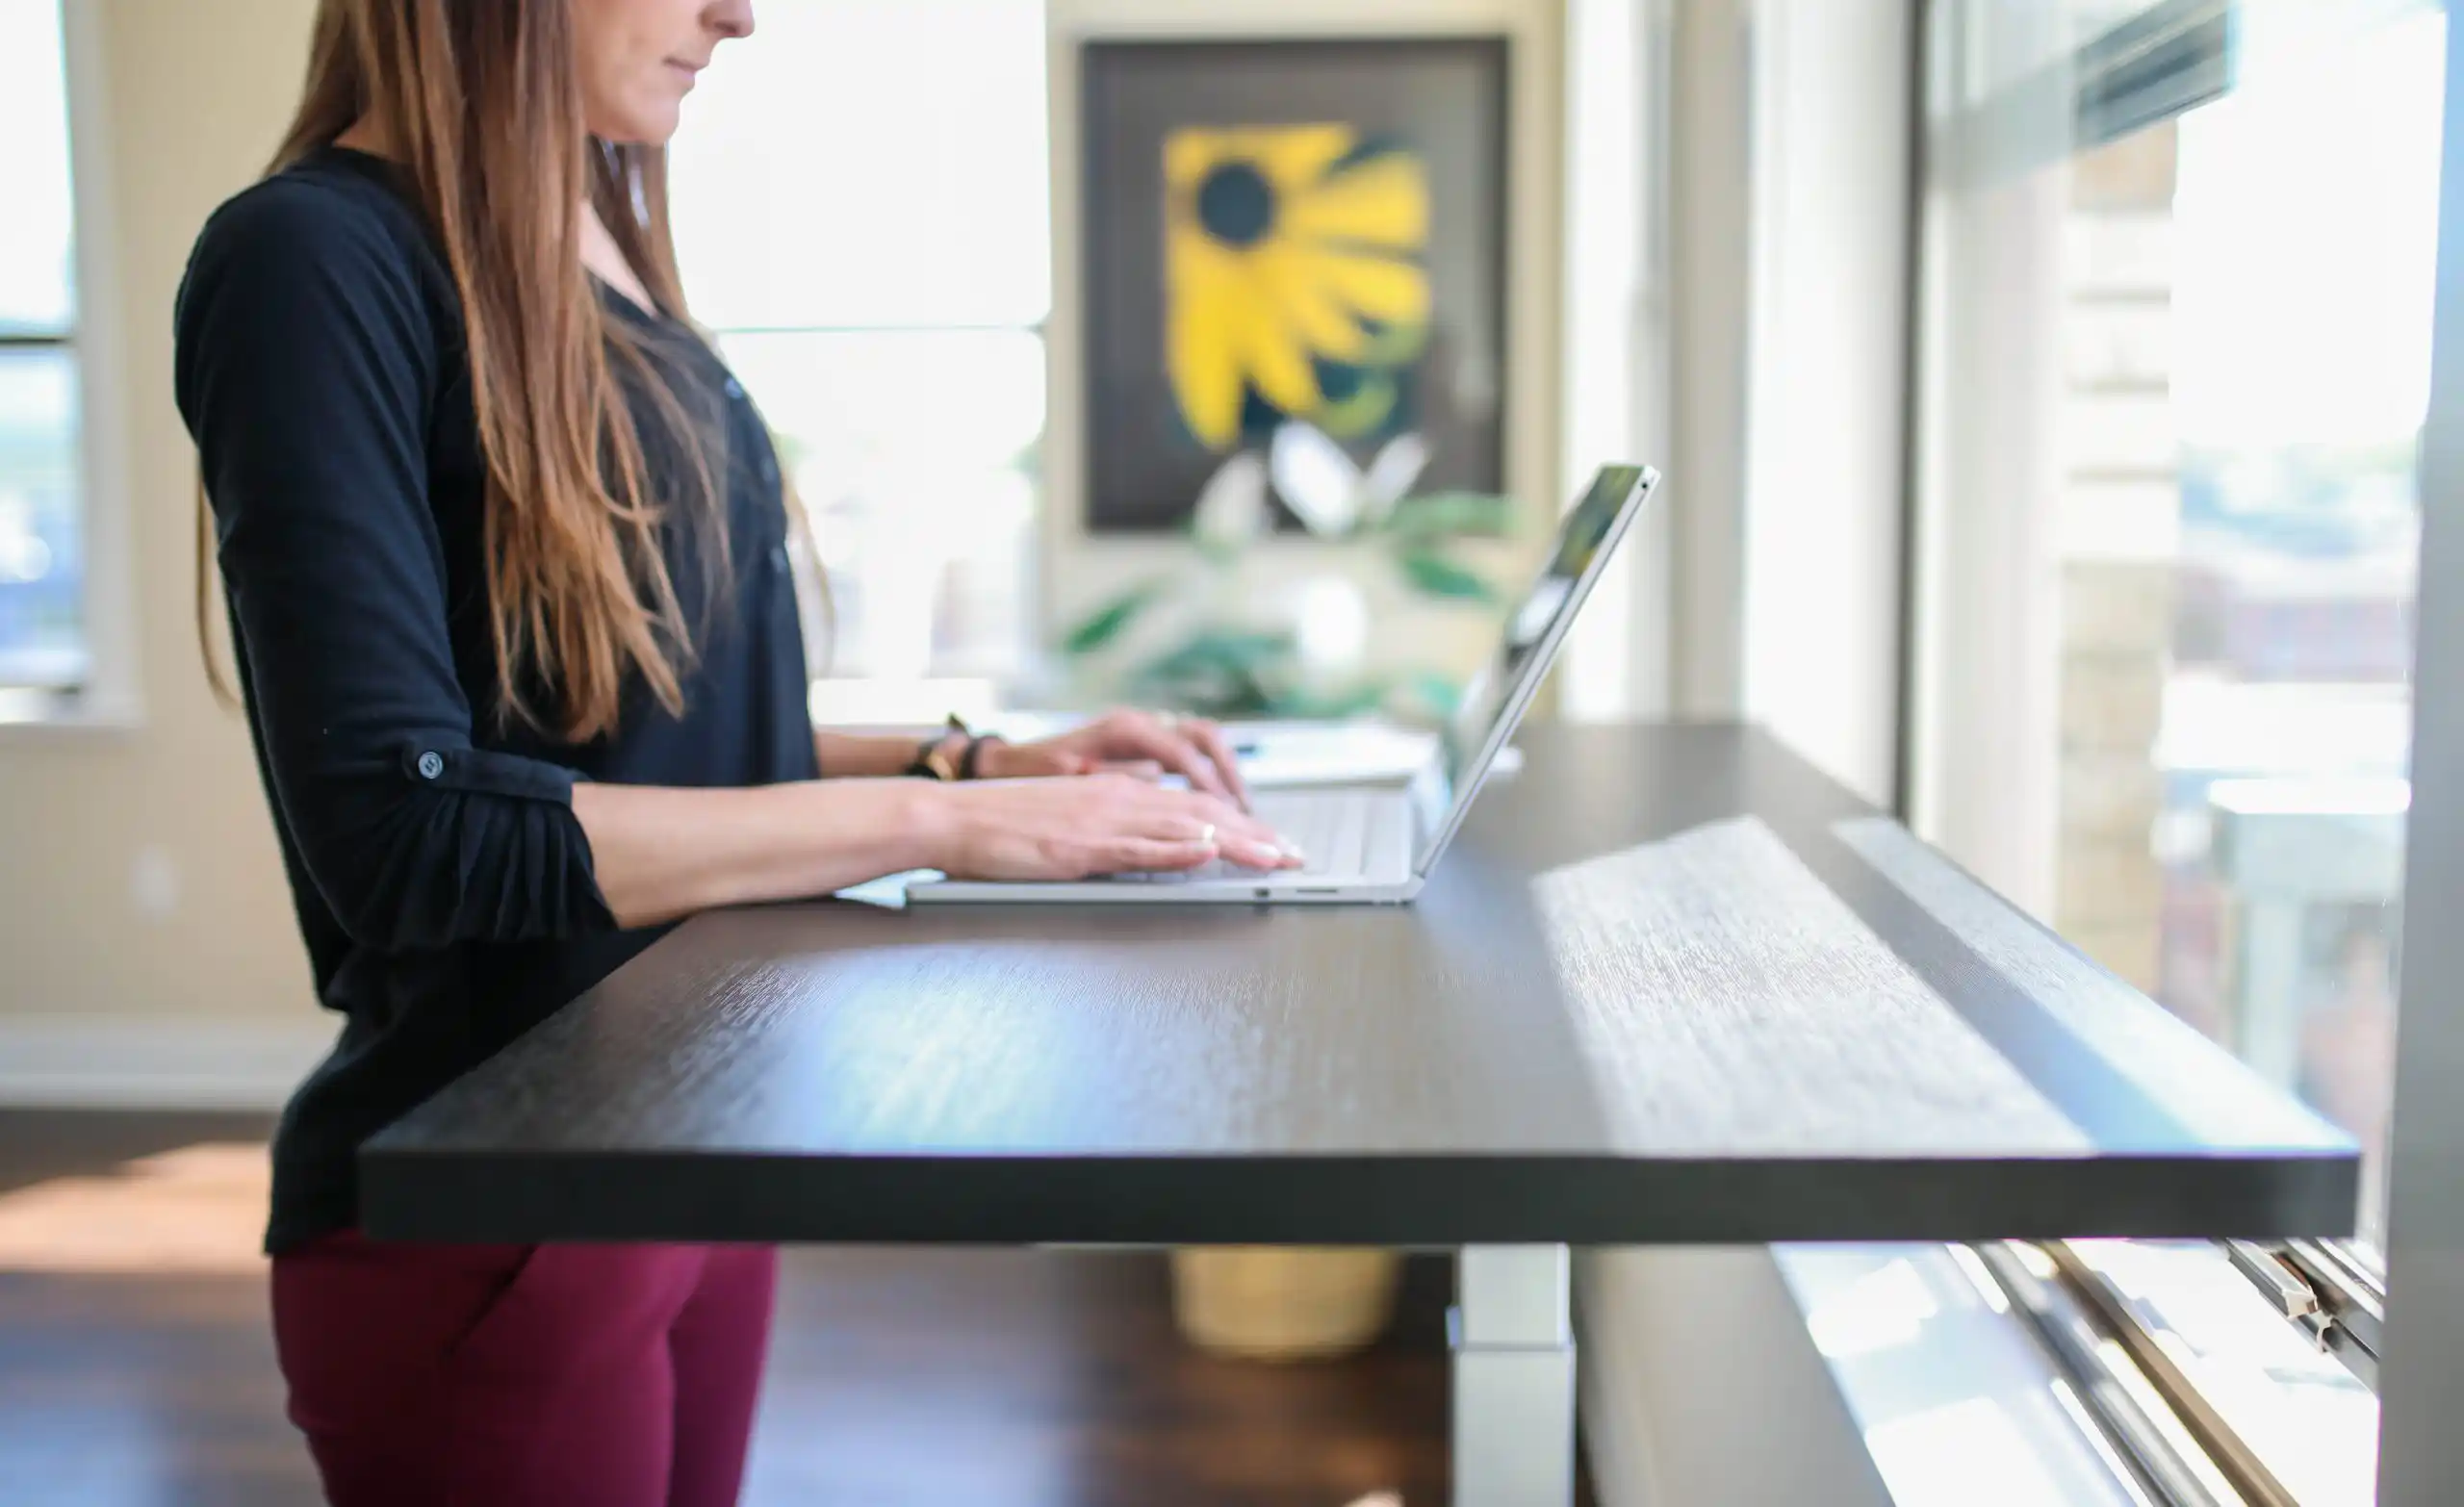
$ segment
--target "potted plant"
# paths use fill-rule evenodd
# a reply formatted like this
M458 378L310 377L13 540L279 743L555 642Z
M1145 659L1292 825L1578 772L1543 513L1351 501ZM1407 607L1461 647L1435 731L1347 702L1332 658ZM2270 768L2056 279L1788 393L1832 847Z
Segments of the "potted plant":
M1380 713L1407 720L1438 721L1453 709L1464 666L1413 646L1444 637L1449 618L1456 634L1493 625L1502 599L1464 546L1517 535L1520 512L1505 497L1459 492L1410 494L1430 455L1416 434L1392 439L1362 468L1319 428L1297 421L1278 425L1265 452L1239 450L1210 478L1193 510L1186 556L1096 606L1068 629L1060 646L1073 684L1091 700L1121 700L1220 718L1339 718ZM1271 498L1279 498L1308 531L1305 553L1270 555Z

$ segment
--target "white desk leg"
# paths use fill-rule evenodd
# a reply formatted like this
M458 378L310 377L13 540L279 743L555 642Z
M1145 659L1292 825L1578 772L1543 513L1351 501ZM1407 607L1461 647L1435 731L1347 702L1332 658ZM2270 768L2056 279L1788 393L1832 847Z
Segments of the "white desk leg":
M1573 1507L1576 1472L1576 1350L1570 1322L1570 1255L1563 1245L1465 1247L1459 1252L1457 1304L1450 1317L1453 1507Z

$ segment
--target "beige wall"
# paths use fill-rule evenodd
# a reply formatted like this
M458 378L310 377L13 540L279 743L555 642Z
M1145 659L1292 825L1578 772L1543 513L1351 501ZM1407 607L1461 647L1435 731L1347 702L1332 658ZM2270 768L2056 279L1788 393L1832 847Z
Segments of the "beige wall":
M170 397L171 304L190 242L215 203L249 180L274 143L298 82L312 0L68 0L84 215L97 271L81 290L107 391L92 395L99 433L115 436L116 455L97 471L125 523L139 701L135 727L125 729L0 728L0 1022L30 1016L244 1017L312 1023L307 974L243 726L209 701L191 634L193 456Z

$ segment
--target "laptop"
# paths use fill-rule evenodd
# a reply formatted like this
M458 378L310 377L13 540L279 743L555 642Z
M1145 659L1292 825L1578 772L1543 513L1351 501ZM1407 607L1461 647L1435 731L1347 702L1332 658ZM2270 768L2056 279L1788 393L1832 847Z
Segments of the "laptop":
M1187 872L1119 874L1076 881L997 882L927 879L907 886L908 903L1400 904L1413 899L1463 822L1482 781L1497 764L1551 665L1574 619L1612 552L1659 482L1657 472L1640 465L1604 467L1563 523L1554 549L1530 590L1505 623L1498 650L1474 678L1423 767L1401 785L1265 791L1253 794L1254 812L1309 856L1303 868L1263 874L1220 861Z

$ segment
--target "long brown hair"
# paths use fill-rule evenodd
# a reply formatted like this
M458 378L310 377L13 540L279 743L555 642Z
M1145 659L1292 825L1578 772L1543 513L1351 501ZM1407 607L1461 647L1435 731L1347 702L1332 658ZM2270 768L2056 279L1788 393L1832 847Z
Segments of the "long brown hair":
M680 322L687 318L670 232L664 147L602 142L586 136L568 0L321 0L303 97L269 172L288 167L366 119L386 143L424 211L459 292L477 429L486 463L485 554L500 714L578 742L613 731L628 680L637 674L663 707L675 713L695 643L662 548L663 531L679 522L689 530L712 590L729 577L727 536L706 439L680 403L641 333L606 315L580 259L581 207L586 195L658 310ZM656 498L627 388L648 395L655 418L689 458L683 497Z

